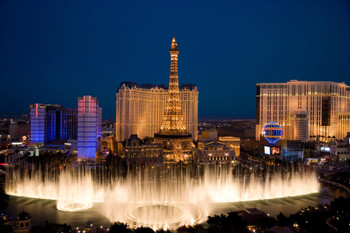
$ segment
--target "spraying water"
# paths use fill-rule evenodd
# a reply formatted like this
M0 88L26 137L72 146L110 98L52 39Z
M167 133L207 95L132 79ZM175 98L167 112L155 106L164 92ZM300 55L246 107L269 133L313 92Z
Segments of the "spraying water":
M55 175L44 172L40 169L22 170L10 170L6 183L6 192L11 195L57 200L57 209L64 211L81 211L89 208L95 203L102 203L102 213L113 222L117 221L126 223L134 227L146 226L155 229L173 229L179 226L196 224L204 221L210 212L214 203L225 203L280 198L302 195L318 192L321 187L314 172L275 172L263 176L257 175L243 176L243 174L233 175L231 166L206 166L199 168L185 168L174 165L170 166L166 165L158 167L139 167L130 169L127 174L117 176L104 174L102 169L81 167L62 171Z

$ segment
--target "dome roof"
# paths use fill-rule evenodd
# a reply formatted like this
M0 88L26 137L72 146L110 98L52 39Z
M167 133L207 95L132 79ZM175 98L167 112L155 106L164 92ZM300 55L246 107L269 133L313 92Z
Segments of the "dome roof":
M16 219L17 220L26 220L31 218L31 217L27 212L23 211L24 212L19 213Z

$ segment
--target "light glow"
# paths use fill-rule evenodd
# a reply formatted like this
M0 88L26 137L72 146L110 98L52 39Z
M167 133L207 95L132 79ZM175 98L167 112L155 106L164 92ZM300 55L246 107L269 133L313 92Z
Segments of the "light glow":
M107 180L95 178L93 169L86 168L82 169L77 168L70 171L63 171L54 178L48 178L49 174L42 174L39 169L32 169L30 174L11 169L6 179L6 192L11 195L22 196L34 198L57 200L57 210L73 212L89 209L96 203L104 215L112 222L122 222L134 227L146 226L155 229L175 229L182 225L191 225L203 222L214 210L214 203L228 203L290 197L319 192L320 186L315 173L309 172L292 172L287 174L275 173L264 177L251 175L247 180L232 175L232 166L207 166L199 168L193 176L193 169L187 169L183 170L175 165L169 166L143 168L135 168L127 173L126 177L117 177Z

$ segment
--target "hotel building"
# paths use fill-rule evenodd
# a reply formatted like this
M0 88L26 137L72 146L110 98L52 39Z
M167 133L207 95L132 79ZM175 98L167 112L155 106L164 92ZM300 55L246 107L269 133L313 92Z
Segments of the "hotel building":
M99 102L98 102L97 98L89 96L78 97L78 130L77 147L77 151L78 159L90 159L94 160L98 151L100 146L101 128L102 110L99 106Z
M134 134L143 139L147 137L155 137L155 141L160 142L157 138L164 138L166 136L174 135L189 138L185 139L191 143L191 140L197 140L198 116L198 90L196 85L191 84L187 84L179 86L178 69L178 57L179 51L175 37L174 37L171 44L170 53L171 63L170 68L169 85L157 85L147 84L139 85L134 82L122 82L116 95L116 139L121 142Z
M56 141L72 139L77 139L77 109L64 108L60 105L41 104L37 103L30 106L30 114L31 124L30 128L31 136L31 142L34 143L42 142L43 143L48 143Z
M159 132L162 122L162 118L165 111L165 108L168 95L168 85L157 85L145 84L139 85L134 82L122 82L116 95L116 138L121 141L129 138L133 134L137 134L142 140L146 137L154 137L154 134ZM198 115L198 90L196 85L188 84L184 84L179 87L180 91L180 96L181 108L184 118L184 124L187 131L191 134L193 139L197 141Z
M272 121L276 122L282 126L283 132L282 140L296 140L305 141L318 139L322 141L328 141L332 138L343 139L350 130L350 87L343 83L338 83L329 81L325 82L291 80L286 83L260 83L256 84L256 139L259 141L265 124Z

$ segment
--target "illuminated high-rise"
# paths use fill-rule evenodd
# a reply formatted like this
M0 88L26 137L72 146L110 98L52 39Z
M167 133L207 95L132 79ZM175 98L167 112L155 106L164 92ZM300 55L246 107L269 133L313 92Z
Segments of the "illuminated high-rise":
M30 105L31 126L31 136L30 138L32 143L36 143L40 142L44 143L46 140L45 136L46 134L45 130L46 114L46 109L45 105L40 104L36 103L38 104Z
M78 132L77 147L78 159L87 159L91 160L95 159L97 153L99 149L100 144L101 130L101 124L102 110L99 106L99 102L98 102L97 98L89 96L78 97Z
M116 94L116 136L117 140L124 140L129 138L132 134L136 134L142 139L149 137L153 137L155 133L159 132L165 108L168 91L168 85L139 84L132 82L122 82ZM182 84L179 88L181 107L184 118L184 124L187 130L192 136L192 140L197 140L198 116L198 90L196 85L190 84Z
M180 95L179 91L178 68L178 56L179 52L176 41L174 36L172 42L170 51L171 57L171 61L169 83L168 95L167 97L165 110L163 115L162 122L159 133L165 135L165 134L170 135L183 135L188 133L184 124L184 117L181 108Z
M31 142L34 143L42 142L43 143L48 143L56 141L71 139L77 139L77 109L64 108L60 105L44 104L36 104L30 105L31 131Z
M350 112L350 87L343 83L329 82L302 81L292 80L286 83L258 83L256 93L257 107L256 113L257 115L256 138L259 141L264 125L271 121L276 122L282 126L283 132L282 140L296 140L305 141L318 139L322 141L328 141L335 138L340 139L344 138L350 130L350 122L349 118Z

